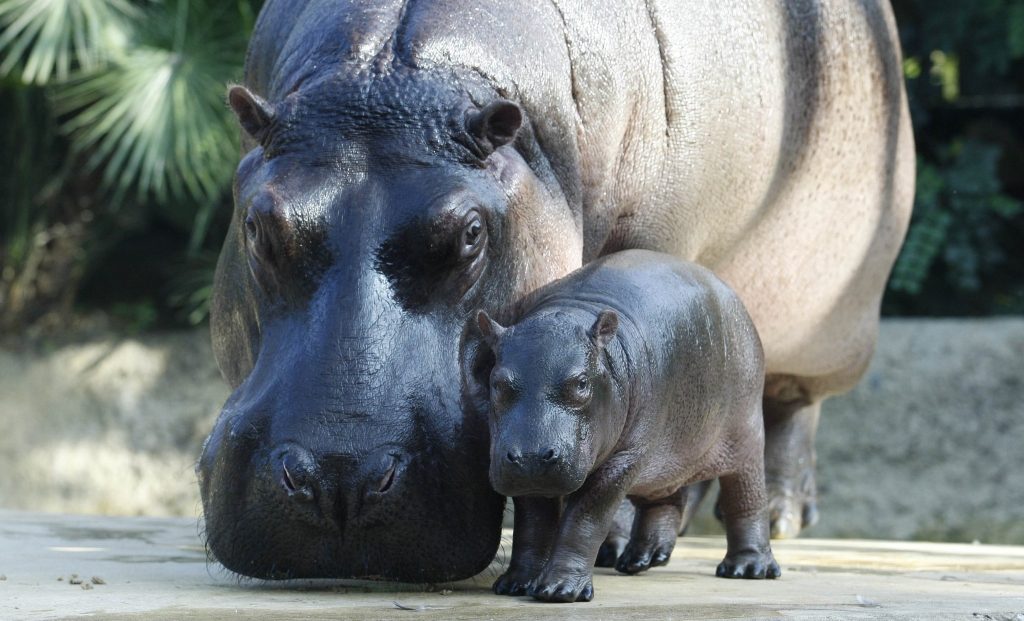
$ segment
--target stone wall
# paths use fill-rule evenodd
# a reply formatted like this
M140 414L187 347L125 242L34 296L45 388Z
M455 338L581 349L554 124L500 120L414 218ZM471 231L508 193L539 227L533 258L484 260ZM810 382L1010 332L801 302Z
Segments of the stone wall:
M878 350L864 381L850 394L827 401L818 438L821 522L809 535L1024 543L1024 318L989 320L890 320L883 323ZM42 352L0 352L0 508L138 515L198 515L200 509L193 467L203 439L228 392L215 367L205 330L131 338L95 339ZM700 521L704 531L716 528L707 515Z

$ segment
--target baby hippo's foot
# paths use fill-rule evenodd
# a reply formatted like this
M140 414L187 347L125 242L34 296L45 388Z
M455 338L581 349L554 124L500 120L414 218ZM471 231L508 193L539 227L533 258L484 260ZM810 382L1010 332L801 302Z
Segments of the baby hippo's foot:
M618 572L629 574L634 574L642 572L652 567L666 565L674 548L675 540L674 532L672 538L647 540L641 542L630 541L623 552L619 557L615 567Z
M628 500L623 500L616 512L612 526L605 540L600 547L595 564L598 567L615 567L617 561L625 549L629 541L631 529L634 517L634 505Z
M717 577L756 579L772 579L777 578L781 575L781 571L770 550L764 552L755 550L746 550L733 554L728 554L722 562L718 565L716 573Z
M536 599L541 601L562 603L573 602L590 602L593 598L594 592L592 582L592 576L589 571L573 572L559 572L546 570L528 587L528 594Z
M617 562L627 547L628 541L627 537L621 537L613 534L609 534L608 538L603 542L599 550L597 558L595 562L595 567L615 567Z
M615 566L618 571L627 574L635 574L646 570L653 566L666 565L673 550L682 520L686 501L687 489L683 488L666 498L655 502L642 502L637 505L636 515L630 540Z
M495 594L502 595L517 596L526 595L530 582L535 574L535 572L531 572L525 568L510 568L497 579L492 585L492 589Z

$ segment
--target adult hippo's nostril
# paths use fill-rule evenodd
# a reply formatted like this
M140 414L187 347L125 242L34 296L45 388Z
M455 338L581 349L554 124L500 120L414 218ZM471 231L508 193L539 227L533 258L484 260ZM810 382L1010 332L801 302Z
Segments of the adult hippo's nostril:
M408 461L388 448L366 457L361 473L362 481L355 489L356 496L352 502L353 514L372 521L363 523L363 526L372 522L377 512L391 506L395 493L402 493L404 486L404 479L408 465Z
M315 500L318 492L314 472L315 465L311 455L307 452L296 447L291 447L280 456L281 470L281 485L289 497L297 501L309 502Z
M506 460L510 463L516 465L521 465L522 456L520 452L513 450L511 450L506 453Z
M378 487L377 492L382 494L387 492L391 488L394 481L397 468L397 460L391 463L391 465L385 473L384 477L382 478Z

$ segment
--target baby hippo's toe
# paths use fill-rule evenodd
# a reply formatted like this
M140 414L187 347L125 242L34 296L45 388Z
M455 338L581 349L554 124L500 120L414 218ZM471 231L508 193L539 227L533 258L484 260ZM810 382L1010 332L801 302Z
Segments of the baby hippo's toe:
M560 578L547 579L543 577L539 578L531 584L528 590L528 594L538 600L542 601L559 603L582 602L592 601L594 593L591 575L571 575Z
M615 536L611 534L601 545L595 564L596 567L615 567L618 560L622 554L628 542L628 538Z
M754 551L746 551L729 555L718 565L716 573L717 577L756 579L772 579L777 578L781 575L781 571L770 550L766 552Z
M629 574L636 574L647 570L652 567L661 566L667 564L674 548L675 538L668 541L660 541L630 542L617 560L615 567L618 572Z
M500 576L494 583L492 587L494 593L500 595L519 596L528 594L526 593L532 576L527 575L523 572L510 569Z

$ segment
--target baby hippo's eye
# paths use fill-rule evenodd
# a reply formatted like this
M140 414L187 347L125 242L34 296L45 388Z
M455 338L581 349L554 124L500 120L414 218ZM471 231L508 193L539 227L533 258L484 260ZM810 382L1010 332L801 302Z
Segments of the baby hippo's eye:
M491 386L491 390L492 398L495 403L506 403L512 400L514 391L511 379L507 373L499 373L496 377L492 377Z
M591 395L591 382L587 375L580 374L567 380L564 386L564 392L566 400L571 404L578 407L585 405L589 402Z

